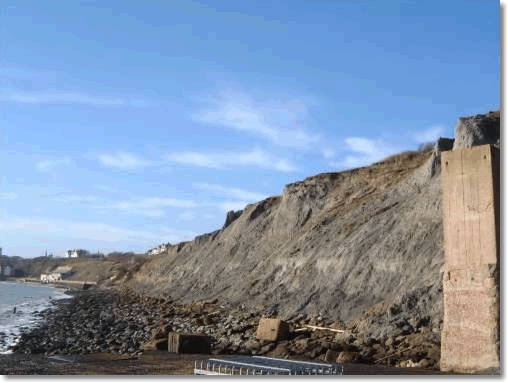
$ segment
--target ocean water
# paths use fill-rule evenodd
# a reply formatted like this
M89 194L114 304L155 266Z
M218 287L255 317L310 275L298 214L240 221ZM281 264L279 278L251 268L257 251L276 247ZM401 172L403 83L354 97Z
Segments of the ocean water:
M8 353L8 347L16 342L18 338L22 328L30 328L36 325L40 320L34 314L52 306L50 302L71 297L68 295L64 294L64 290L45 285L26 283L0 282L0 353ZM16 312L14 314L14 308L16 308Z

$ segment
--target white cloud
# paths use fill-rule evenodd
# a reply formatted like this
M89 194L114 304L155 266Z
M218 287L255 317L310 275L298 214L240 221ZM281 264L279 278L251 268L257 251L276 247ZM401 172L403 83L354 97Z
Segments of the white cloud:
M189 152L171 153L167 154L164 158L168 161L186 165L219 169L235 167L244 167L253 166L268 169L276 170L282 172L293 172L298 170L297 167L287 160L274 157L261 150L257 149L250 152L210 153Z
M202 190L213 191L229 196L237 198L242 200L257 201L267 198L266 195L255 192L248 191L238 188L231 187L227 187L220 185L204 183L193 183L193 186Z
M378 147L383 145L379 141L377 142L369 139L358 137L350 137L345 139L346 144L351 151L358 153L372 156L377 154L381 152Z
M130 170L134 169L141 168L151 165L151 163L137 156L126 152L118 151L113 154L101 154L97 156L98 161L104 166L114 168L125 170Z
M215 97L205 97L209 105L192 116L193 120L197 122L215 126L220 126L240 131L248 132L261 137L281 146L305 148L320 141L322 136L307 132L304 128L308 113L308 106L306 102L301 100L269 96L265 96L262 101L257 101L250 95L228 89L222 91Z
M203 213L202 218L207 220L215 218L216 217L212 214L204 214Z
M333 161L329 162L329 165L341 169L355 168L368 165L381 160L392 154L400 151L400 148L393 147L385 143L381 140L376 140L360 137L349 137L344 140L346 147L352 154L346 155L343 161Z
M17 199L17 194L12 192L2 192L4 193L0 193L0 200L12 200Z
M228 212L232 210L236 211L241 210L243 210L248 203L249 202L243 201L234 201L232 202L225 202L221 203L218 205L223 211Z
M65 156L65 157L61 159L47 160L41 161L36 164L36 169L40 172L45 173L49 173L53 171L54 167L58 166L59 165L67 165L71 164L71 158L67 156Z
M417 132L415 132L413 137L414 141L418 142L419 143L425 143L429 142L434 141L443 135L444 131L445 130L443 126L435 126L427 129L423 131Z

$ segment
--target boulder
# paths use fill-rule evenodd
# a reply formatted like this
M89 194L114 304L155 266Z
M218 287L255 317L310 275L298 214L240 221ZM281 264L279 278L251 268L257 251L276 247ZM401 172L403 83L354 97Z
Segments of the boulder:
M500 134L500 111L492 111L485 114L480 114L475 116L459 118L455 128L455 141L452 149L466 148L470 148L474 146L486 144L499 144Z
M340 354L341 353L330 349L329 349L324 356L324 361L332 363L336 361L338 358Z
M271 357L280 358L284 358L289 355L289 350L287 342L279 344L269 353L270 358Z
M342 351L339 355L336 360L336 362L341 363L353 363L357 361L358 361L359 357L357 353L354 352Z

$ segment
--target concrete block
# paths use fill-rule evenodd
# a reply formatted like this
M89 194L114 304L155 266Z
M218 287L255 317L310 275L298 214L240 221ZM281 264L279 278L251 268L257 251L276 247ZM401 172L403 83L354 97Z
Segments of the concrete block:
M183 353L198 354L202 353L209 354L211 351L211 339L207 335L199 334L186 334L171 332L168 336L168 351L171 353L176 353L180 354Z
M279 340L286 339L289 333L289 327L287 323L279 319L275 318L261 318L258 326L257 331L256 337L260 340L275 341Z

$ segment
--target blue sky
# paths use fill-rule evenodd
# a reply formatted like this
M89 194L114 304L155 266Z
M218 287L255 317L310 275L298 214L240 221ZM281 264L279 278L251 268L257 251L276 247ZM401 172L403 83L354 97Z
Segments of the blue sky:
M439 136L452 137L456 118L500 108L500 5L494 1L220 1L208 2L186 1L2 1L0 21L0 155L1 171L0 208L0 245L6 254L30 257L42 255L47 250L61 256L67 248L84 248L94 251L144 251L163 242L175 243L221 227L227 211L281 192L285 184L319 173L363 166L400 151L414 148Z

